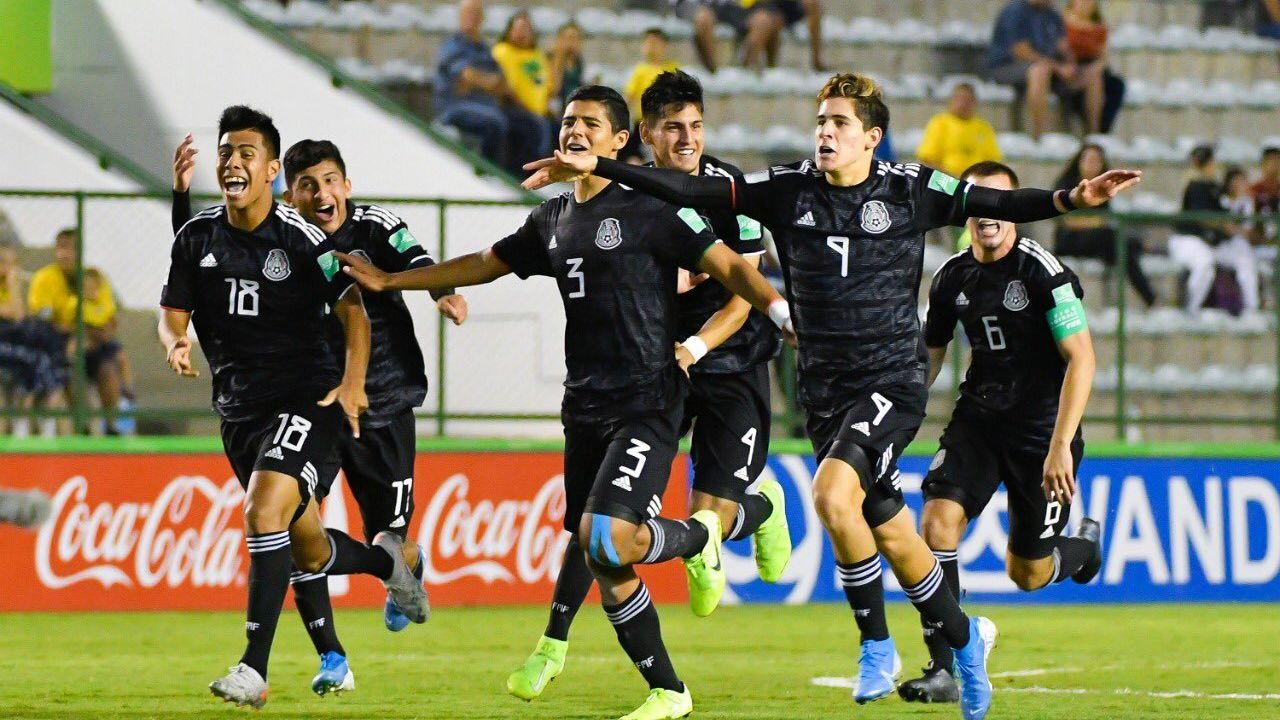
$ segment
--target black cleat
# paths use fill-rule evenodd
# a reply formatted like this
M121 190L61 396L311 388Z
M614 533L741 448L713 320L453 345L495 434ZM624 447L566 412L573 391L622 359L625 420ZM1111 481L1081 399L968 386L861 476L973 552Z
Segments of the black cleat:
M929 667L923 668L924 676L901 683L898 688L898 692L901 698L908 702L935 703L955 703L959 701L959 687L950 672L943 668L934 668L931 663Z
M1087 584L1097 575L1101 568L1103 559L1100 538L1100 523L1086 517L1082 519L1075 537L1090 541L1094 546L1094 552L1081 568L1071 576L1074 581L1080 584Z

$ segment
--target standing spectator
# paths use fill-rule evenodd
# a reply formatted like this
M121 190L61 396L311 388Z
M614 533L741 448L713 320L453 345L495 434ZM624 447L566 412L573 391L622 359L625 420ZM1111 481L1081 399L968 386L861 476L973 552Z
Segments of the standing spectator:
M436 100L439 121L480 137L482 153L517 176L523 174L522 165L548 153L546 124L522 107L503 75L488 46L481 38L484 10L482 0L462 0L459 4L459 32L446 40L440 49L437 63Z
M805 18L809 36L811 64L814 71L825 72L827 68L822 58L822 22L823 12L821 0L670 0L672 6L678 16L693 22L695 27L694 44L700 60L709 71L715 72L719 66L715 35L716 23L723 23L733 28L739 43L738 59L743 66L756 67L763 56L766 66L776 67L780 47L781 31Z
M1062 217L1055 233L1055 254L1063 256L1100 258L1108 267L1115 267L1117 231L1105 217L1071 214ZM1094 143L1085 143L1070 160L1057 180L1055 188L1070 190L1082 181L1094 178L1110 169L1104 148ZM1155 294L1140 262L1144 249L1138 237L1125 237L1126 249L1126 272L1130 283L1149 309L1156 303ZM1110 202L1103 204L1100 209L1109 208Z
M1252 185L1252 192L1256 205L1257 213L1262 214L1271 214L1280 213L1280 147L1267 147L1262 150L1260 164L1260 178Z
M1083 94L1086 131L1093 134L1100 131L1104 96L1103 65L1080 66L1067 43L1064 19L1053 6L1052 0L1011 0L1000 13L996 21L991 44L987 53L987 66L989 75L993 81L1018 88L1025 94L1028 133L1036 140L1043 133L1048 106L1048 96L1051 91L1061 95Z
M558 29L548 58L550 63L551 103L551 116L555 118L560 117L573 91L585 84L585 63L582 53L582 33L580 28L574 21L568 21Z
M931 118L926 127L916 154L917 160L958 178L969 167L981 161L1001 161L1002 154L997 144L995 132L990 124L976 113L977 100L974 86L966 81L956 85L949 100L947 109Z
M1189 271L1186 292L1186 307L1188 311L1197 311L1204 305L1214 281L1216 267L1220 265L1233 270L1240 290L1244 310L1255 310L1260 306L1256 257L1249 242L1242 234L1228 234L1234 224L1209 220L1180 222L1175 227L1175 234L1169 238L1169 255ZM1213 147L1205 145L1194 148L1189 158L1191 172L1182 199L1182 212L1224 212L1223 189L1217 178L1217 170Z
M1100 65L1103 81L1103 105L1100 123L1100 132L1109 133L1122 106L1126 88L1124 80L1109 67L1107 53L1108 28L1102 16L1099 0L1071 0L1064 14L1067 43L1078 63L1087 70L1094 65Z
M619 152L619 159L629 162L642 163L646 160L644 147L640 139L639 120L642 116L641 97L658 76L664 72L677 70L679 66L676 61L668 59L669 42L666 33L659 28L651 28L644 33L642 44L642 51L644 59L634 67L624 89L624 94L631 112L631 117L635 119L627 144Z

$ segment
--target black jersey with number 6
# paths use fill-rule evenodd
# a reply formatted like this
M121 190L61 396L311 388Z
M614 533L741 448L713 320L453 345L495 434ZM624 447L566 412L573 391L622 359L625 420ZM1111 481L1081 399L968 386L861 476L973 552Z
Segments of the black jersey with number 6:
M342 272L324 233L289 208L276 204L262 223L250 233L230 226L223 205L200 212L182 227L173 242L168 280L161 294L161 306L190 313L212 376L213 407L227 422L243 421L274 410L281 402L304 395L322 394L338 384L340 377L339 366L326 338L325 306L336 302L351 285L350 278Z
M576 421L613 420L642 412L666 409L674 387L675 304L678 266L696 272L699 261L716 239L698 214L612 183L587 202L578 202L571 191L546 201L533 210L519 230L493 245L493 252L521 278L543 275L555 278L566 312L565 349L567 370L564 415Z

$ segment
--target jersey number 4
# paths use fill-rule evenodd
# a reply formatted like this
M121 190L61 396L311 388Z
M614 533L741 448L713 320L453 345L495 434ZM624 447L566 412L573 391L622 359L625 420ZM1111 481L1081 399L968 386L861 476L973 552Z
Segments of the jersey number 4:
M230 285L228 315L257 316L259 307L259 281L234 278L224 278Z

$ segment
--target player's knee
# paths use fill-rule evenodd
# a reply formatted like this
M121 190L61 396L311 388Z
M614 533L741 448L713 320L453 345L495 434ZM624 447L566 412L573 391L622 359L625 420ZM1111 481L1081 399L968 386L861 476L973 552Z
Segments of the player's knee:
M962 536L966 522L963 512L950 512L951 507L940 507L937 503L945 503L954 507L959 506L949 501L935 499L926 503L920 523L920 533L931 549L952 549L956 548Z
M825 527L840 527L845 525L861 512L854 497L844 488L832 483L815 483L812 490L812 494L815 510Z
M324 570L328 563L327 548L324 555L309 551L307 548L295 547L291 556L293 563L298 570L305 573L318 573Z
M608 567L621 567L627 565L634 543L634 526L604 515L594 514L585 514L580 525L578 540L580 545L586 548L590 559L600 565Z
M1028 592L1043 588L1050 582L1052 570L1051 566L1042 568L1040 563L1035 563L1010 556L1006 562L1007 573L1009 577L1020 590Z
M292 510L267 497L261 497L250 494L244 501L243 514L246 530L250 534L259 534L269 532L277 532L288 528Z

